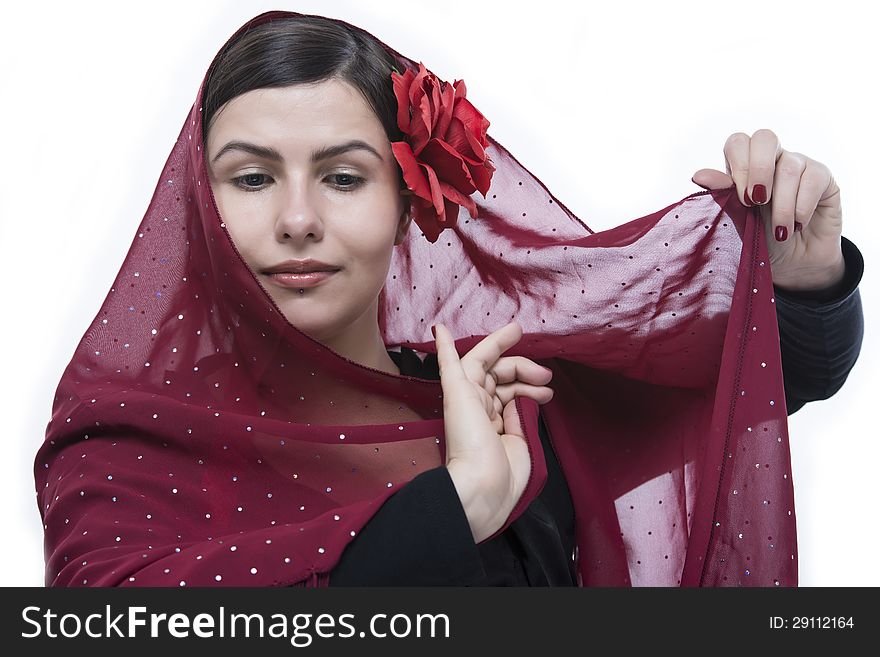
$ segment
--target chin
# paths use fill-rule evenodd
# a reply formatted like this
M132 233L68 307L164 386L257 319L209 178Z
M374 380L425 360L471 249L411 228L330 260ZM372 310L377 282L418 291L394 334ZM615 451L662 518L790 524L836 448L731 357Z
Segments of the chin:
M308 318L309 313L287 311L282 304L279 304L289 322L299 330L315 340L323 343L338 333L338 325L329 323L327 320L313 319Z

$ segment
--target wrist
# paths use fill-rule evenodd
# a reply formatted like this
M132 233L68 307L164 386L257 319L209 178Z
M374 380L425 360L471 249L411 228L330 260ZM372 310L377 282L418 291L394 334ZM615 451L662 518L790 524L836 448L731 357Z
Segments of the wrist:
M446 466L467 518L475 543L479 543L490 533L485 532L491 517L491 510L487 508L484 496L478 494L479 488L478 479L466 470L458 467L453 462Z
M831 292L844 283L846 271L845 260L842 253L832 266L818 271L801 271L797 275L782 277L773 281L774 286L783 292L813 292L818 293Z

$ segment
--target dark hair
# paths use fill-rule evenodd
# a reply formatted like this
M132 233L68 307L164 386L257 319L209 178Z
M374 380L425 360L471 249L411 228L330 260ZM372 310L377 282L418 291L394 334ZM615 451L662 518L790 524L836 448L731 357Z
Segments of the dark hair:
M298 16L271 20L244 33L217 55L209 70L203 98L202 131L205 141L214 115L225 103L239 95L255 89L319 82L335 78L349 83L360 92L383 126L390 142L401 141L405 138L397 126L397 102L391 79L392 66L402 73L401 63L378 42L368 34L319 16ZM400 188L405 186L399 165Z

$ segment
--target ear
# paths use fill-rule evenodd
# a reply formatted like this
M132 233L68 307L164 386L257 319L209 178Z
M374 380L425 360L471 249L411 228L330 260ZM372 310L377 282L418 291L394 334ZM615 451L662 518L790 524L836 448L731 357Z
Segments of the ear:
M409 229L412 218L412 204L409 195L404 195L404 208L399 221L394 243L396 245L402 244Z

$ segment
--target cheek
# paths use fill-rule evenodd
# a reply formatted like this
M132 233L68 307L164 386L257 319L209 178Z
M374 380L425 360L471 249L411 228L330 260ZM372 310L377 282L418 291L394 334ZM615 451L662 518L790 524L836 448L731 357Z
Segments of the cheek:
M352 291L357 297L376 294L383 287L389 268L389 253L386 245L372 240L361 240L356 243L347 244L342 248L346 253L345 258L349 265L346 272L348 290Z
M259 224L250 214L252 210L241 206L228 198L223 198L223 194L214 193L221 219L225 225L236 248L251 269L257 268L260 263L255 261L255 256L259 251L260 237Z
M364 222L358 222L353 229L346 228L344 235L337 232L336 236L346 259L359 270L359 274L367 279L363 281L365 285L374 286L376 278L384 279L389 267L392 253L395 230L389 225L379 225L379 222L373 222L370 228L364 228Z

